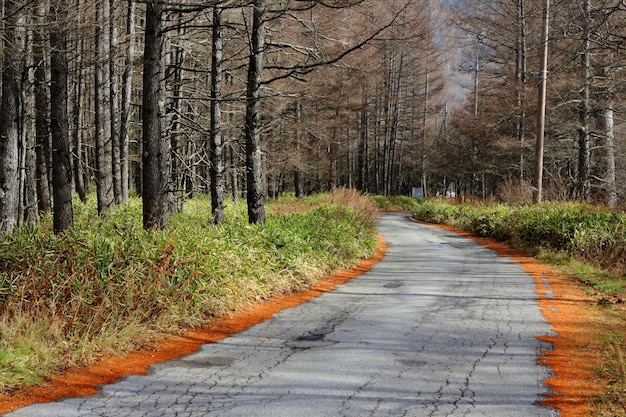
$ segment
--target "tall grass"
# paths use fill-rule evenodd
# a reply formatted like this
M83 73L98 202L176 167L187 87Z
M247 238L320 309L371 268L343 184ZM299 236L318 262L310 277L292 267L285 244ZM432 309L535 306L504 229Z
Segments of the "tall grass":
M415 217L424 221L447 224L476 233L481 236L493 237L522 248L535 250L544 249L561 252L594 265L614 271L626 271L626 215L599 207L576 203L549 203L538 205L516 205L494 204L481 206L455 205L446 204L435 200L431 200L419 206L414 213Z
M228 314L250 303L276 295L303 289L332 270L349 266L361 258L370 256L377 244L369 200L354 193L354 204L348 206L327 195L286 203L278 201L275 208L269 204L267 225L247 225L244 205L228 202L225 225L210 225L210 198L199 198L188 202L183 212L173 217L166 231L144 231L141 226L141 205L138 199L104 217L96 216L93 201L87 205L77 202L75 226L62 235L54 236L49 219L44 219L39 227L22 228L0 239L0 390L7 390L39 380L43 376L67 366L88 362L95 355L120 353L138 347L165 333L203 324L210 318ZM307 209L285 212L284 207L301 205Z

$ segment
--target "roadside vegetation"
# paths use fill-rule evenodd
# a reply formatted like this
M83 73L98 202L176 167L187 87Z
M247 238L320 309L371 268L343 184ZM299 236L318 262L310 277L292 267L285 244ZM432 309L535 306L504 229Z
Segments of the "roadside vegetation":
M247 305L277 295L302 290L332 271L353 266L359 259L371 257L377 245L375 225L376 204L352 190L340 189L334 192L301 199L287 197L268 204L268 220L266 225L248 225L245 203L227 202L226 224L215 226L210 224L210 198L201 197L186 202L184 211L174 216L166 231L146 230L142 228L141 200L135 199L104 217L96 215L95 197L85 205L76 200L75 226L60 235L54 236L51 218L45 218L38 227L20 227L0 239L0 391L4 392L41 381L45 376L70 366L86 364L99 355L116 355L143 347L166 335L206 324L210 319L227 315Z
M608 389L603 397L594 400L594 416L626 416L626 365L624 353L626 314L626 213L580 203L546 203L539 205L514 205L494 203L481 205L455 204L451 201L439 199L425 199L418 202L395 207L412 211L414 218L425 222L443 224L467 231L483 237L490 237L522 250L583 284L587 291L597 299L597 307L602 313L605 333L595 336L603 342L604 350L597 353L602 362L598 374Z

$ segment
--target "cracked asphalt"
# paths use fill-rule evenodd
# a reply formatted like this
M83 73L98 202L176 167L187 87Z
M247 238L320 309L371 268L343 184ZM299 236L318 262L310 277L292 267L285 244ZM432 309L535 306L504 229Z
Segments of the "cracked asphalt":
M101 388L99 395L28 406L4 415L8 417L46 416L131 417L270 416L274 417L321 416L505 416L509 417L558 416L556 411L539 405L547 389L543 381L550 376L550 370L538 364L538 359L549 346L535 338L551 332L537 305L534 281L515 262L451 232L409 221L406 213L382 213L379 222L379 231L390 246L384 259L368 272L328 293L294 308L283 310L272 319L216 343L203 345L198 353L152 366L147 375L133 375Z

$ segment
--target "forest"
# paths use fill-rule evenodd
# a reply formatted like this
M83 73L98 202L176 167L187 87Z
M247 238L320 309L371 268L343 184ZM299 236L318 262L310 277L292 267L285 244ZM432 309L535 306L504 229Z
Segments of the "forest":
M623 206L625 187L624 136L626 9L624 0L454 0L143 0L3 0L2 17L2 74L0 124L0 233L8 233L20 225L36 224L41 215L52 212L55 232L62 232L73 225L73 200L95 193L98 213L104 215L136 194L143 199L143 227L167 228L168 216L197 194L210 194L212 211L206 221L223 223L225 199L246 199L249 223L265 223L265 201L290 191L297 197L345 186L376 195L452 196L521 202L530 200L536 158L541 52L547 46L545 137L542 173L545 198L553 201L574 200L603 204L613 208ZM542 36L542 27L549 21L548 43Z

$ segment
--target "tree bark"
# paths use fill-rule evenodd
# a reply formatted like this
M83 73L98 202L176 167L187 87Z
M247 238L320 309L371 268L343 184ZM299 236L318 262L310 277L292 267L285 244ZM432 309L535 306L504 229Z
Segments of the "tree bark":
M98 61L94 76L95 86L95 130L96 152L96 177L98 214L105 214L114 206L113 171L113 150L111 126L111 119L110 64L110 5L109 0L103 0L96 4L96 27L95 36L97 57Z
M19 201L18 160L18 146L20 131L20 84L24 70L22 59L23 50L25 43L25 34L22 21L23 17L21 3L14 0L4 0L4 13L6 20L4 34L4 45L2 79L0 123L0 234L9 233L17 224L18 207Z
M185 190L184 181L186 170L189 165L188 159L186 155L187 147L184 142L181 122L183 109L183 84L185 80L184 68L186 57L186 53L184 45L185 26L183 22L184 18L183 13L178 13L178 22L177 39L176 44L167 56L173 61L166 63L166 67L173 68L173 77L172 98L168 113L170 117L167 124L167 129L170 140L172 154L171 159L171 183L169 187L171 191L169 201L169 209L172 214L182 210L185 198ZM165 50L170 50L170 47L166 46ZM168 39L168 45L172 40Z
M257 223L264 224L266 220L265 207L265 190L263 185L262 154L260 144L260 93L263 65L265 30L265 16L266 0L253 0L253 18L250 49L250 55L247 80L246 101L246 119L245 124L246 156L247 199L248 219L249 223Z
M607 204L609 208L615 208L618 202L618 198L616 186L616 174L615 151L615 139L614 116L614 111L612 103L604 109L603 113L606 156L606 171L605 178L607 194Z
M157 1L148 1L146 9L146 23L144 49L143 96L143 127L142 142L143 146L142 159L143 167L142 171L143 197L143 228L166 228L168 223L168 189L169 171L168 166L169 150L166 141L162 139L162 122L164 115L164 93L163 86L164 74L163 51L162 4Z
M581 102L579 112L579 120L580 124L579 128L578 159L578 183L579 199L590 203L591 197L590 163L591 145L590 123L591 111L590 97L591 91L591 35L590 15L591 11L590 0L585 0L584 11L583 15L584 23L583 43L581 56L582 62L582 79Z
M124 203L129 200L129 188L130 184L129 175L129 158L130 136L132 86L134 60L135 42L135 24L136 4L136 0L128 0L127 9L126 32L126 36L128 44L126 48L125 63L124 71L122 76L121 103L120 138L120 171L121 193L121 202Z
M51 199L50 180L49 176L50 168L49 162L50 150L49 116L48 85L47 74L48 60L44 51L47 44L44 28L47 11L47 0L39 0L35 12L38 25L34 32L33 47L33 56L35 68L34 78L35 76L35 120L36 142L36 190L38 198L38 210L39 214L44 214L52 211Z
M519 177L522 182L525 178L525 158L524 151L526 138L525 135L527 114L526 110L527 100L527 25L525 0L517 0L518 38L516 48L516 64L517 100L519 115L517 126L517 136L520 146L519 169Z
M540 79L538 96L537 117L535 156L533 183L533 204L541 204L543 191L544 148L545 119L547 83L548 71L549 28L550 18L550 0L545 0L543 12L542 45Z
M68 77L67 44L65 29L61 24L54 22L50 32L51 56L51 74L50 87L51 109L50 115L52 144L53 200L53 225L55 234L61 233L73 225L72 184L72 173L70 157L69 126L67 106L68 102ZM66 0L52 0L50 15L59 20L67 14Z
M212 223L217 224L224 223L224 149L224 145L222 136L221 105L223 85L223 19L222 15L223 11L222 6L216 4L213 8L213 26L211 84L211 118L210 141L210 183L212 207Z
M119 77L117 69L118 40L119 32L117 24L117 17L118 11L115 0L111 0L109 6L109 54L108 58L109 72L110 121L110 125L112 161L112 180L114 200L114 204L118 205L122 203L122 199L121 160L121 150L120 127L121 122L119 84Z
M35 104L34 99L33 31L33 28L31 23L33 18L29 17L29 27L26 38L25 44L25 67L27 68L22 78L21 87L23 100L21 108L22 118L21 141L23 145L21 149L21 165L23 168L23 172L21 180L22 184L21 217L20 221L28 225L36 224L38 219L37 212L37 200L35 184L36 162Z

